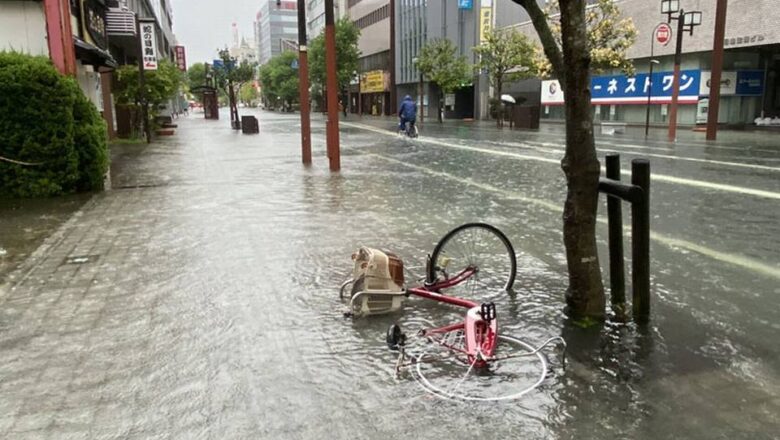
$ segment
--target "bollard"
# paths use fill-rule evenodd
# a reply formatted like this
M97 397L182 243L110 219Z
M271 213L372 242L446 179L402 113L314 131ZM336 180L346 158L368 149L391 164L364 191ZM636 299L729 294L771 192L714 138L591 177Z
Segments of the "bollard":
M650 217L649 212L650 190L650 165L648 161L643 159L634 159L632 163L632 184L642 189L642 196L632 204L632 283L633 287L632 306L634 320L641 323L649 321L650 308L649 261L650 233Z
M622 202L619 197L612 195L607 195L608 222L608 238L610 273L611 305L614 311L624 316L625 308L625 276L623 246L622 207ZM619 154L608 154L606 157L606 177L611 180L620 181L621 177L620 162L620 158Z

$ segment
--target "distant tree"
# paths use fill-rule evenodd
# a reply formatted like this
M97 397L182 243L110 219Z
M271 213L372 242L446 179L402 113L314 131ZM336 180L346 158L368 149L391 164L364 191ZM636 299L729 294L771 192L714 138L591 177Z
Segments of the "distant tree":
M264 99L269 102L274 106L280 102L288 104L292 104L298 100L299 92L299 78L297 70L292 67L293 63L298 57L295 52L288 51L280 54L272 58L264 65L260 69L259 74Z
M636 29L631 17L622 18L616 0L597 0L596 4L586 7L585 20L587 31L587 41L591 59L591 72L597 74L616 69L620 70L630 76L636 74L632 61L626 57L628 49L634 45L637 35ZM562 47L560 12L560 5L558 1L550 1L544 11L546 15L555 41L558 47ZM553 77L553 67L541 48L537 47L535 53L535 64L541 77Z
M238 121L237 98L236 94L241 85L254 79L256 68L256 64L245 60L239 63L237 59L231 56L227 48L218 51L222 66L214 69L216 76L218 85L227 92L228 101L231 111L231 122Z
M473 51L480 56L476 68L486 71L494 88L494 102L498 103L502 94L504 82L509 82L534 76L536 72L534 61L534 46L525 35L514 29L505 30L499 29L493 29L487 33L485 42L479 46L474 47ZM497 117L497 124L501 123L500 117Z
M358 60L361 54L358 48L358 41L361 31L350 19L344 18L337 21L335 25L337 68L337 77L340 91L346 90L358 72ZM310 79L315 92L321 95L326 83L325 47L324 31L309 42Z
M204 63L196 63L191 65L187 71L187 85L190 90L196 87L202 86L206 85L206 67ZM192 93L198 101L202 101L203 97L201 92L192 92Z
M185 78L177 66L168 60L162 59L159 64L157 70L150 70L145 72L145 90L146 102L149 108L152 121L159 110L166 102L175 96ZM130 111L131 119L131 124L134 130L140 128L142 123L141 112L142 107L138 67L131 65L125 65L117 69L115 85L113 89L117 104L124 106Z
M259 95L258 91L252 83L246 83L241 86L239 93L239 100L247 106L252 107L256 107L256 102Z
M441 110L443 106L444 95L450 93L471 83L473 78L471 70L465 56L456 56L457 49L449 39L434 39L421 48L417 63L417 67L428 79L439 87L440 91L438 111L438 121L442 122Z

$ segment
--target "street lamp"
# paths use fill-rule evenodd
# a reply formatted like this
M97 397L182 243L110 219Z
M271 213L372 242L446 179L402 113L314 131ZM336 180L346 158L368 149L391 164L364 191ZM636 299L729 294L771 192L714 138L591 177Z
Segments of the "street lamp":
M681 57L684 31L688 31L692 36L695 27L701 25L702 19L702 13L699 11L686 12L680 8L680 0L661 0L661 12L667 15L667 23L671 23L674 19L678 22L678 26L674 64L673 92L669 115L670 119L668 137L670 142L676 141L677 119L677 112L679 96Z
M418 65L419 63L419 58L415 56L412 60L413 65L418 69L419 73L419 92L420 105L419 110L420 108L419 116L420 124L422 124L424 119L424 81L423 74Z
M649 83L647 95L646 117L645 136L647 139L649 135L650 112L653 80L653 74L654 66L660 64L660 61L655 59L651 59L649 69Z

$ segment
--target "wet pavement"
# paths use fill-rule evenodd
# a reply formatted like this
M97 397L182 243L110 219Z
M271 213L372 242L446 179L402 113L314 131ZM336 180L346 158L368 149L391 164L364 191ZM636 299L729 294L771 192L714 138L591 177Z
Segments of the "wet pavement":
M620 150L627 170L629 159L649 155L655 176L652 189L653 317L648 329L611 323L598 330L572 328L561 313L566 277L559 219L565 188L559 166L563 136L553 128L538 133L498 132L484 125L424 125L419 140L398 139L388 121L350 118L342 127L342 173L328 173L322 119L314 121L315 166L301 167L297 116L258 112L262 135L250 136L231 131L225 120L182 119L174 138L114 151L113 190L92 197L12 273L0 296L0 438L472 438L476 432L488 438L720 438L771 439L780 431L780 311L775 300L780 292L780 141L757 141L749 146L725 140L713 146L694 140L677 145L600 137L600 154ZM399 315L345 320L337 289L350 270L350 255L360 244L392 249L416 272L441 235L468 220L495 224L511 238L519 257L515 291L496 300L503 332L536 344L559 334L570 344L566 371L556 365L541 387L514 402L491 404L443 401L426 394L410 376L393 377L394 356L385 348L384 331L396 319L410 331L427 323L446 324L458 318L460 311L412 298ZM606 226L599 226L604 267Z

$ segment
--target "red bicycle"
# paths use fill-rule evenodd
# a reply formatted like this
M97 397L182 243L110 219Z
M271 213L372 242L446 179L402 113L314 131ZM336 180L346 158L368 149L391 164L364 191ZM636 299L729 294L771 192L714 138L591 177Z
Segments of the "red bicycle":
M423 286L405 288L403 262L394 254L363 246L353 254L354 266L352 277L341 285L341 298L346 298L346 289L351 286L348 315L360 316L390 313L401 309L405 299L415 296L463 308L467 310L462 321L444 326L423 329L416 333L422 343L412 344L396 323L387 330L386 341L389 348L399 352L395 370L397 375L407 367L414 367L414 376L423 388L441 398L480 401L508 400L518 398L540 385L549 372L549 364L541 349L557 341L565 350L565 341L560 337L549 338L536 348L517 338L499 334L496 305L492 300L498 295L510 291L515 281L517 262L514 249L506 236L495 227L484 223L468 223L453 229L440 240L427 260ZM519 358L530 357L534 362L521 363ZM476 378L470 387L463 384L470 378ZM501 390L489 391L495 383ZM513 386L507 387L507 382L518 382ZM480 300L464 299L463 295ZM455 384L447 386L455 378Z

